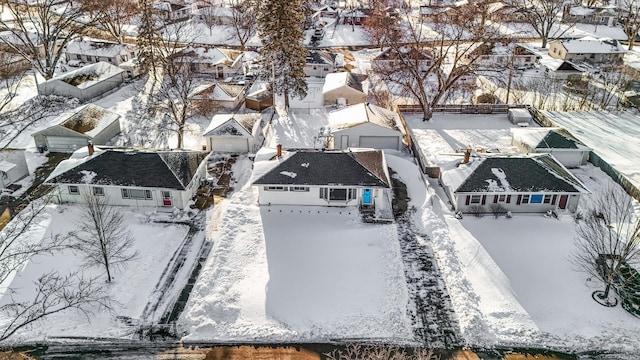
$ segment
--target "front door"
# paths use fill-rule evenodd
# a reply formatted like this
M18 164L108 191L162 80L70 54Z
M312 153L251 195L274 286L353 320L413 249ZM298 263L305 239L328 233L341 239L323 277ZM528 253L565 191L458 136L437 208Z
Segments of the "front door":
M568 200L568 195L562 195L560 196L559 207L560 209L564 209L566 208L567 198Z
M372 197L371 199L372 194L372 190L370 188L366 188L363 190L363 194L362 201L363 205L371 205L372 201Z
M348 148L349 138L349 136L347 135L341 135L341 148L344 149Z
M172 206L171 192L169 191L162 191L162 196L163 206Z

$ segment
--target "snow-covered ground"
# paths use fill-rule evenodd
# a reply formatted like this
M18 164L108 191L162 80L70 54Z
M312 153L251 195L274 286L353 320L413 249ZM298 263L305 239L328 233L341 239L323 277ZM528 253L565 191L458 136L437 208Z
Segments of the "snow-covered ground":
M0 287L0 306L11 301L8 289L14 289L13 297L14 301L30 301L33 296L34 282L39 277L51 271L57 271L62 275L80 271L87 278L98 278L98 283L111 300L112 309L107 311L97 306L86 308L94 314L87 318L82 312L71 309L50 315L42 321L20 330L10 341L33 341L62 336L81 337L130 337L134 329L126 325L119 317L130 317L134 322L140 318L147 303L156 295L152 293L170 259L184 238L188 230L187 226L151 223L143 212L120 209L125 212L124 220L135 239L133 249L139 253L138 257L127 264L125 268L115 272L113 283L106 283L105 271L99 267L82 268L84 260L80 254L67 250L34 256ZM27 234L31 241L47 241L56 234L64 236L76 228L82 208L71 205L49 205L41 215ZM0 316L0 327L8 320L3 312Z
M214 246L190 297L181 320L183 329L188 333L184 340L257 341L325 341L335 338L358 338L406 341L412 339L411 326L407 317L408 298L395 225L376 225L361 223L356 208L334 208L291 206L257 206L257 192L248 182L227 201L223 201L220 221L208 234ZM239 171L247 173L249 162Z

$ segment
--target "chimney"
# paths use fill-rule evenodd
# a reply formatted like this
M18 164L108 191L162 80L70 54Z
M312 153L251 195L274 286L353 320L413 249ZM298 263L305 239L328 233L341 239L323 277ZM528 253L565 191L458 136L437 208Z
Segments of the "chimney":
M464 154L464 159L462 163L465 164L467 164L469 162L471 153L471 148L469 147L467 147Z
M276 156L279 158L282 157L282 145L280 144L278 144L276 150L277 148L277 152Z
M88 151L88 155L91 156L94 154L94 147L91 141L88 141L87 147Z

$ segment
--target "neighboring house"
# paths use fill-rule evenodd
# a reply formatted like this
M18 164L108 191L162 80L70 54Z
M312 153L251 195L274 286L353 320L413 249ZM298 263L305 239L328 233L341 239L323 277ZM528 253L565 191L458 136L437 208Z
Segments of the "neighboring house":
M82 158L72 158L61 162L44 183L56 186L55 194L60 203L83 203L83 194L91 193L97 196L104 196L110 205L154 207L173 207L185 210L206 175L206 161L207 153L192 151L108 150L96 150L94 154L90 148L89 155Z
M618 16L618 14L615 7L589 7L579 5L581 6L571 6L563 12L562 21L569 23L573 23L577 22L579 23L600 24L609 26L613 26Z
M212 74L217 79L223 79L243 72L242 63L243 54L241 51L224 49L216 47L211 48L203 47L187 47L175 55L176 61L185 63L185 66L190 66L192 71L203 74Z
M333 147L337 149L356 148L364 148L387 149L401 150L403 146L402 140L405 134L398 114L392 111L367 103L361 103L333 111L329 113L330 132L333 137Z
M441 181L455 210L465 213L490 213L499 208L503 211L534 213L545 212L551 210L568 210L575 213L581 195L589 192L587 188L550 154L534 154L536 155L506 157L502 156L477 158L443 173ZM465 159L469 156L467 152Z
M363 91L362 85L357 76L349 72L341 72L339 73L331 73L326 76L322 90L323 94L323 99L325 105L349 105L363 103L366 101L366 95Z
M361 25L365 22L369 15L368 15L370 11L367 9L349 9L351 10L346 10L342 12L341 16L343 24L356 25Z
M264 81L255 81L247 91L245 99L245 104L246 108L257 111L262 111L267 108L273 106L273 98L269 83Z
M375 214L379 217L391 218L391 202L392 196L391 183L384 153L380 150L361 149L352 151L302 151L290 154L286 158L278 157L271 161L278 163L275 167L252 183L258 190L258 201L260 205L303 205L353 207L358 207L362 212Z
M197 86L190 94L190 101L199 114L207 115L221 109L230 110L237 109L244 99L244 91L245 87L242 85L222 83L209 83Z
M583 37L585 38L570 40L554 40L549 43L549 50L548 55L554 58L575 63L585 62L590 65L605 65L609 66L621 64L626 51L623 47L617 40L609 39L598 39L591 37Z
M550 153L564 166L570 168L578 167L586 164L591 149L574 137L566 130L559 128L531 128L529 129L512 129L512 145L516 146L521 151L525 153Z
M541 68L547 77L554 79L567 79L571 77L581 77L584 71L576 66L576 65L566 61L552 58L548 57L544 57L540 60Z
M253 113L251 114L218 114L213 117L209 125L203 135L206 139L207 145L207 149L211 151L241 153L254 152L254 141L255 137L260 131L261 113Z
M24 149L19 149L5 148L0 151L0 191L5 188L29 175L29 172L25 156Z
M191 5L175 3L167 1L157 1L152 3L153 10L158 14L168 20L175 21L187 20L191 14Z
M507 68L511 67L516 69L521 68L533 68L540 57L531 50L524 46L515 44L491 43L485 43L478 46L471 52L465 56L467 60L471 60L475 59L475 64L480 67L489 68L497 68L495 67Z
M398 60L400 55L406 59L411 59L412 63L417 63L420 72L427 72L432 65L432 56L426 52L418 50L414 48L404 48L399 50L403 54L399 54L397 49L392 48L388 48L372 60L372 68L376 71L385 73L384 72L400 68L403 68L402 62Z
M229 25L233 23L233 18L234 18L232 10L228 7L220 6L206 6L193 11L192 12L191 17L194 21L204 23L210 26L213 25Z
M92 99L105 93L117 87L124 82L126 75L125 70L113 65L103 62L99 62L82 68L59 75L37 85L39 94L44 95L56 95L77 98L82 102Z
M88 104L78 108L73 114L64 114L60 116L55 120L53 125L32 134L36 145L40 149L46 149L51 152L71 153L78 149L87 146L89 141L94 145L104 145L114 137L121 131L119 117L119 115L94 104Z
M338 11L337 9L333 7L328 5L325 5L318 8L315 11L319 13L319 17L325 17L334 18L338 16Z
M31 63L22 56L1 50L0 51L0 77L5 78L9 78L23 73L31 68Z
M335 59L337 55L326 50L310 50L306 58L306 62L304 68L305 75L308 76L320 77L324 78L327 74L332 73L336 71Z
M18 36L11 31L7 30L8 31L0 31L0 50L16 53L16 50L27 50L30 54L30 50L33 46L37 47L39 56L44 58L45 54L45 49L40 37L36 32L28 32L27 37L30 43L31 44L27 44L21 39L25 37L23 37L22 32L15 30L17 34L21 34ZM56 50L60 47L57 45L61 43L60 40L56 45Z
M65 52L67 63L74 61L88 64L100 62L101 61L116 65L119 65L132 59L137 56L137 46L129 44L122 44L95 39L85 38L75 40L67 45Z

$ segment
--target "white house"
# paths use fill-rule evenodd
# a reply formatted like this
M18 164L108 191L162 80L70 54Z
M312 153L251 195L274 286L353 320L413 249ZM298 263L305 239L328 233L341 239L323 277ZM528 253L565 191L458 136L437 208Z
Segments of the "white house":
M175 61L182 62L187 66L191 67L192 71L204 74L212 74L217 79L224 79L236 74L241 74L243 70L242 66L243 52L237 50L225 49L215 47L211 48L205 47L188 47L174 55Z
M490 213L499 211L506 212L538 213L553 210L567 210L575 213L581 195L590 191L560 163L550 154L533 154L526 156L502 156L475 158L443 173L441 178L441 182L455 210L465 213Z
M152 7L155 12L163 17L168 20L177 21L184 20L188 19L191 14L192 9L191 5L184 4L170 1L157 1L152 3Z
M80 62L88 64L95 63L102 61L115 65L119 65L132 59L137 57L137 46L130 44L123 44L85 37L73 41L68 44L65 50L65 56L68 64L72 61Z
M243 153L254 152L254 138L260 132L261 113L252 113L250 114L218 114L213 117L209 125L203 135L206 139L207 145L207 149L211 151L226 152Z
M324 77L331 73L336 71L336 54L330 52L326 50L310 50L306 58L304 70L306 76L320 77Z
M576 63L585 62L591 65L610 65L621 64L626 51L622 45L616 40L603 38L599 39L591 37L585 37L580 39L566 40L554 40L549 43L549 56L554 58Z
M228 83L206 83L195 87L189 96L191 105L195 107L199 114L208 115L221 109L232 110L238 107L244 101L244 94L245 86Z
M353 74L349 72L340 72L326 75L322 90L324 102L325 105L349 105L363 103L366 101L366 95L363 91L362 85L358 78Z
M39 94L44 95L56 95L77 98L83 102L104 94L109 91L117 87L124 82L126 75L125 70L105 62L98 62L73 71L68 72L37 84Z
M61 162L46 180L45 184L56 186L55 193L60 203L83 203L83 194L92 194L105 197L110 205L185 209L206 176L206 161L207 153L191 151L112 150L103 150L97 149L93 152L90 148L88 156L68 159Z
M413 63L417 63L419 71L425 72L433 65L433 58L428 52L419 50L412 48L402 48L398 49L392 48L388 48L372 60L372 69L376 71L384 73L398 69L404 68L401 58L408 59Z
M29 171L25 156L24 149L19 149L5 148L0 151L0 190L1 190L29 175Z
M550 153L564 166L570 168L578 167L586 164L591 149L574 137L566 130L559 128L514 128L512 131L512 145L516 146L524 153Z
M333 111L329 113L330 132L333 137L333 147L337 149L342 149L354 147L362 147L380 149L388 149L401 150L403 146L402 140L405 134L405 132L397 113L369 103L361 103Z
M275 157L271 162L272 169L252 183L258 190L258 201L260 205L301 205L355 207L366 213L379 217L390 217L392 196L391 183L384 154L381 150L363 149L353 149L349 151L302 151Z
M75 151L80 148L85 147L90 142L94 145L104 145L121 131L120 124L120 115L114 113L94 104L87 104L77 109L71 114L63 114L53 121L53 125L32 134L37 147L41 149L46 149L52 152L65 152L70 153Z

